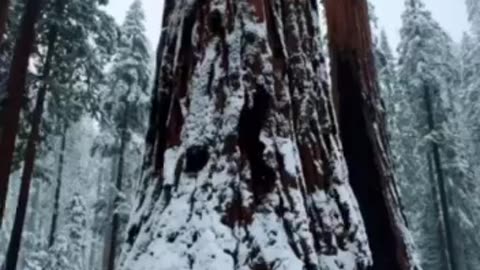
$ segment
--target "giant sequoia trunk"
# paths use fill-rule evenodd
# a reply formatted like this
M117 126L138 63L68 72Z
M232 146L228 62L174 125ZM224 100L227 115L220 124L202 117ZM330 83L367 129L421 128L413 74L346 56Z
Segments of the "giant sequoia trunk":
M317 0L209 0L185 1L166 1L163 32L158 51L156 84L154 88L150 127L147 137L146 171L141 183L136 212L130 219L126 253L122 265L124 270L169 269L188 270L220 269L285 270L350 270L367 269L373 262L361 213L351 187L330 91L328 87L325 63L321 50ZM370 188L387 192L390 200L378 200L379 206L364 202L364 212L382 210L379 215L379 236L393 236L385 239L387 252L395 251L393 269L408 269L410 257L396 225L402 222L395 195L388 181L371 174L358 174L352 179L367 182ZM383 149L373 148L364 154L374 162L380 162ZM349 130L362 138L369 137L371 129ZM379 169L384 169L382 177L391 177L388 164L379 163ZM363 100L356 100L355 106L363 106Z
M33 48L35 37L35 24L41 8L41 0L29 0L26 5L20 28L20 32L15 47L6 90L8 95L5 108L0 116L2 125L2 134L0 134L0 226L3 220L6 198L7 194L16 138L19 125L20 110L25 92L25 85L28 66L30 55Z
M388 148L384 110L377 82L368 14L367 1L363 0L326 0L326 9L331 57L331 68L334 94L337 106L341 138L348 167L351 185L358 200L365 224L374 262L372 269L385 270L401 270L412 269L416 266L413 260L411 247L405 229L405 220L402 214L393 174L393 165Z

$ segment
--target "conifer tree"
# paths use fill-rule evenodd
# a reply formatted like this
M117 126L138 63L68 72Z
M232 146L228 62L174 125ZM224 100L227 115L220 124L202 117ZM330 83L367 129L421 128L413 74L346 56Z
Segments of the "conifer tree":
M464 211L466 207L460 207L459 202L466 203L461 198L465 192L465 187L471 177L467 171L462 168L464 148L455 136L459 128L457 114L454 107L455 89L458 85L458 66L452 50L452 41L433 19L421 0L405 0L406 8L402 16L401 42L399 46L399 65L398 69L399 95L393 99L399 109L394 112L396 127L401 127L401 131L397 133L398 143L394 148L402 159L397 159L398 163L400 181L408 211L407 214L412 225L420 252L422 262L424 269L464 269L461 249L463 232L454 222L460 215L451 209L460 208Z
M66 209L67 217L67 223L65 227L66 231L66 236L68 240L69 250L68 255L68 259L72 270L80 270L87 269L86 260L86 231L87 219L86 215L87 209L84 201L80 194L75 193L72 198L68 204Z
M124 22L121 28L120 40L111 73L112 89L105 98L105 104L109 118L107 120L116 139L114 145L117 160L116 171L112 172L115 176L115 192L112 221L110 233L110 242L107 246L107 269L111 270L115 269L118 247L121 242L119 238L121 229L125 227L125 219L120 210L122 194L125 198L127 172L128 164L124 161L133 137L137 134L141 134L145 132L144 120L146 116L147 98L146 90L149 83L151 62L149 45L146 37L144 24L145 16L140 0L135 0L128 11Z
M49 99L48 93L58 100L58 91L64 90L65 85L72 87L69 91L75 93L74 82L81 82L83 78L91 79L88 72L92 72L91 59L96 59L92 47L108 46L108 36L104 31L111 28L104 29L100 28L108 17L99 8L98 1L53 0L46 3L45 13L47 14L40 23L40 30L39 47L43 47L43 50L38 50L39 56L43 61L39 69L41 74L36 96L36 103L32 114L31 127L26 147L21 179L22 183L15 217L15 221L11 236L7 258L7 267L12 268L16 267L28 201L30 185L35 167L36 155L41 136L44 109ZM70 101L81 102L85 92L80 91L79 97L70 96ZM71 64L76 64L70 73L58 72ZM71 34L71 27L78 29L75 36ZM73 106L66 106L69 110ZM56 225L52 221L52 226Z
M13 162L13 156L15 148L15 143L19 126L20 112L25 92L27 71L31 52L33 49L36 35L35 24L40 13L42 1L37 1L29 0L26 5L19 32L19 37L16 43L6 88L7 99L2 101L6 104L0 115L0 122L2 126L0 137L0 174L0 226L3 220L4 211L11 169Z

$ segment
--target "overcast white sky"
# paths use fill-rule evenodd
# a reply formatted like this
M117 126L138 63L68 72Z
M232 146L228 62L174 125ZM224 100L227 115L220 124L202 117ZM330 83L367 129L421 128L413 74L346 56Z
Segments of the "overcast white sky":
M427 7L432 13L433 16L450 35L455 41L460 41L464 32L468 30L469 26L467 21L466 8L463 0L423 0ZM376 14L379 19L379 26L385 29L389 37L391 45L396 46L399 41L399 32L401 25L401 16L404 6L404 0L371 0L375 7Z
M463 32L467 30L469 26L467 21L464 0L423 0L434 17L452 37L455 41L460 41ZM399 39L399 31L401 24L401 13L403 9L404 0L371 0L376 8L376 13L380 21L379 26L385 29L390 39L391 45L395 47L398 43ZM153 48L156 48L160 30L162 9L164 0L141 0L143 1L147 19L146 25L147 29L147 34L151 42ZM122 22L126 11L133 0L111 0L107 9L120 23Z

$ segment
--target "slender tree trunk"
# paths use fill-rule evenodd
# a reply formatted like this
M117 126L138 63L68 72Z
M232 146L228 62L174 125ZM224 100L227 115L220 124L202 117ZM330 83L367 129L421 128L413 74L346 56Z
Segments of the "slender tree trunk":
M428 177L429 183L431 187L431 200L434 208L432 214L435 218L433 220L434 228L433 232L438 233L434 236L440 236L440 242L438 248L437 247L438 252L432 252L439 256L432 260L427 259L423 260L424 268L429 269L429 267L436 267L436 265L440 265L443 267L437 270L450 270L449 257L445 235L444 227L442 219L438 220L437 214L441 212L441 206L439 201L438 183L436 180L436 173L434 169L435 165L434 164L433 155L431 151L426 151L426 157L428 173ZM432 232L432 225L431 218L425 217L423 222L425 222L424 229L425 232ZM427 241L431 241L430 239L426 239ZM429 210L425 210L429 212Z
M58 162L57 175L57 183L54 196L54 206L53 210L52 221L49 234L48 243L49 247L53 247L55 240L55 236L57 231L57 227L59 211L60 199L60 195L62 184L62 180L64 164L64 160L66 144L67 132L67 125L65 122L62 126L62 133L60 150Z
M29 204L30 206L27 212L27 220L26 222L27 226L26 231L32 233L38 232L38 228L39 211L40 207L39 206L41 198L40 197L41 181L34 181L32 183L34 191L32 191L30 196L32 197ZM25 245L21 250L19 259L19 263L17 267L19 269L24 269L28 259L28 251L35 249L35 245L37 244L37 240L32 238L27 242L31 245ZM41 235L35 235L37 239L41 239Z
M386 129L386 122L383 103L380 97L374 60L368 13L367 0L326 0L326 9L331 60L331 68L334 94L336 98L341 137L349 170L350 182L358 201L365 222L370 245L373 256L373 266L369 269L382 270L409 270L416 268L412 255L411 245L406 234L406 222L403 216L394 180L393 167L388 147Z
M108 218L105 222L109 224L105 226L103 234L104 236L103 242L102 269L107 270L108 268L110 252L111 248L110 246L112 242L111 238L112 236L112 226L107 226L112 224L114 212L114 201L116 197L115 193L113 190L112 186L116 181L118 174L118 156L111 157L110 168L110 178L106 190L105 194L105 198L107 202L106 217Z
M456 270L457 266L455 253L454 242L452 231L451 215L450 214L445 181L441 158L440 147L438 143L435 139L431 139L431 147L434 169L436 175L438 190L439 190L440 208L439 215L441 219L441 223L443 227L444 237L446 244L447 261L449 265L449 270ZM436 129L434 112L433 109L433 102L431 96L431 91L428 86L424 86L424 99L427 116L427 120L429 131L433 133Z
M124 157L127 144L128 127L129 103L125 96L123 118L121 126L121 135L118 164L117 168L118 172L116 180L116 192L122 192L122 186L124 171ZM116 260L117 248L118 242L117 237L119 233L120 221L119 213L115 209L117 209L119 200L118 196L116 196L114 201L114 211L112 223L111 238L110 249L109 253L108 266L107 270L114 270L116 265ZM130 85L128 93L132 92L131 91L132 85Z
M6 26L8 17L8 13L10 2L9 0L4 0L0 1L0 45L3 43L4 39L4 35L6 31Z
M26 4L19 35L15 48L6 89L8 96L7 102L1 116L2 132L0 139L0 227L3 221L6 199L7 194L16 138L19 126L19 119L22 102L25 92L25 86L29 59L35 39L35 24L40 13L41 5L42 0L29 0Z
M32 127L29 135L25 152L24 166L22 174L20 192L10 241L6 257L6 263L5 261L6 270L16 270L16 268L23 230L26 212L29 199L29 194L35 159L37 148L37 144L39 140L39 135L42 116L43 115L44 103L47 90L46 84L39 89L37 100L33 114Z
M138 199L137 212L132 216L128 230L126 256L122 264L123 269L188 269L193 270L216 269L228 270L239 269L266 270L282 269L295 270L352 270L367 269L371 261L364 224L350 185L327 79L325 61L321 51L320 21L317 1L303 0L207 0L185 1L165 1L164 24L157 59L157 76L155 81L144 174Z
M98 269L98 258L99 244L100 240L99 235L102 235L99 229L101 225L99 218L98 209L94 209L94 215L93 222L94 230L92 230L91 247L90 261L89 265L89 269L96 270ZM102 163L100 168L99 177L98 175L97 183L96 198L97 202L98 202L102 193L102 184L104 180L104 168Z
M23 230L25 219L26 210L28 203L31 183L39 138L40 129L44 108L44 104L48 88L48 80L50 74L57 36L57 28L53 26L48 36L47 52L42 79L42 84L37 94L37 99L33 114L32 125L30 133L27 140L27 146L25 151L24 164L21 180L20 194L19 195L15 218L6 258L6 270L15 270L17 264ZM61 6L57 6L60 10ZM57 4L61 3L59 0Z

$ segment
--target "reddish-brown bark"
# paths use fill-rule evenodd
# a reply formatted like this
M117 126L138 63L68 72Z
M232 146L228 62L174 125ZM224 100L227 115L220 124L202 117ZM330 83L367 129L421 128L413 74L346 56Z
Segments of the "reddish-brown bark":
M289 0L198 0L194 1L166 1L163 32L158 51L155 85L153 92L151 121L147 137L146 170L139 195L138 214L129 227L126 269L136 269L145 262L165 262L158 247L168 248L169 254L181 254L175 262L177 269L214 269L215 260L229 261L225 269L302 269L313 270L364 269L370 262L370 254L363 225L355 199L349 186L329 88L327 87L325 61L321 51L317 1ZM196 253L194 248L207 243L214 249L199 249L204 255ZM175 208L187 201L188 214ZM211 240L197 240L213 231ZM212 265L195 263L211 259ZM200 228L204 223L208 230Z
M0 226L3 219L4 214L6 197L8 189L9 179L15 147L15 143L19 125L20 112L23 98L25 94L25 84L30 55L32 51L35 39L35 24L40 13L42 0L28 0L20 29L19 37L16 43L6 90L8 95L6 105L1 115L3 126L2 128L3 132L0 137Z
M372 269L407 270L414 269L415 265L412 256L412 250L405 231L406 225L403 217L394 179L392 162L390 158L386 134L384 110L377 82L373 56L371 33L368 17L367 1L361 0L326 0L326 8L331 58L331 68L333 83L333 89L336 99L342 141L349 170L351 184L359 203L366 226L374 262Z

